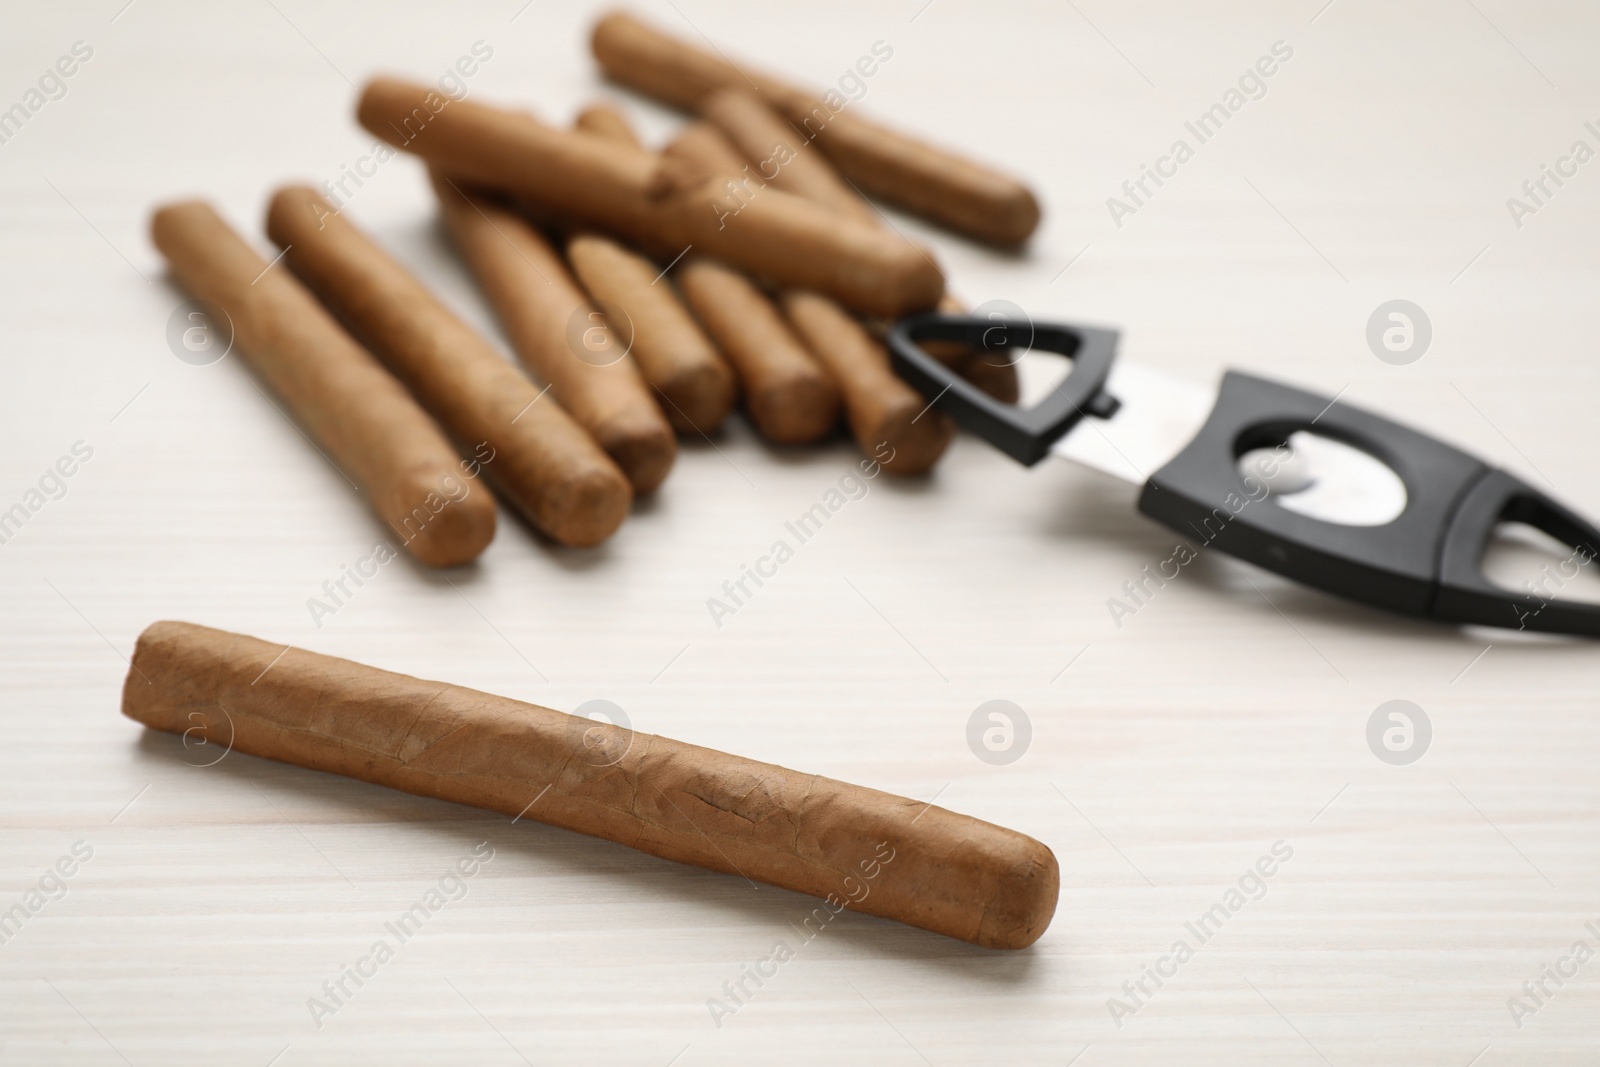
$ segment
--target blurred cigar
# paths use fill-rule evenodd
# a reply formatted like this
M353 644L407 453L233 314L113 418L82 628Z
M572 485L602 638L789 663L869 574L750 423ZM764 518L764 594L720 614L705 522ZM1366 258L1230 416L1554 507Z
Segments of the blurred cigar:
M738 373L749 417L763 437L776 444L803 444L813 442L828 434L839 420L840 391L831 374L816 360L789 327L772 301L741 273L707 259L691 258L677 269L677 280L689 305Z
M765 101L750 91L731 88L714 91L702 100L703 122L692 123L681 137L680 153L741 176L741 180L753 177L876 227L883 221L879 213L840 177L827 160ZM1020 393L1015 368L999 356L977 352L958 342L928 342L925 350L982 390L1004 403L1015 403ZM948 314L964 314L965 306L947 291L937 309Z
M590 546L608 538L625 518L632 498L627 479L593 439L559 406L450 311L396 261L356 229L310 187L287 187L274 195L267 218L268 236L284 247L291 267L355 330L460 444L486 443L495 457L484 469L509 501L545 534L567 545Z
M609 239L594 235L581 235L568 242L567 253L572 269L621 341L661 397L666 417L678 431L709 435L719 428L733 406L736 394L734 375L667 280L651 261Z
M609 78L675 106L694 112L717 89L753 87L824 152L849 180L865 191L976 238L1003 246L1022 242L1033 232L1041 216L1036 199L1026 186L1009 176L861 117L835 91L819 96L752 69L734 65L721 55L662 32L632 15L615 11L596 22L591 41L593 53ZM861 57L869 75L894 53L880 42L872 57Z
M552 396L606 451L626 475L636 494L654 491L668 475L676 455L676 438L624 344L618 343L549 243L518 215L491 198L466 189L435 171L431 174L447 230L488 297L518 357L535 378L550 386Z
M626 118L619 110L610 105L597 103L583 108L576 117L574 124L577 129L636 148L643 148L642 143Z
M1036 942L1053 918L1059 891L1059 865L1048 847L1024 834L929 804L501 697L182 622L156 622L139 635L123 691L122 713L142 725L226 749L543 823L626 845L648 854L827 899L823 920L847 907L990 948L1019 949Z
M716 90L701 101L701 115L716 127L764 181L779 189L823 205L839 213L876 227L880 224L878 214L853 188L849 187L818 149L757 95L745 89L731 88Z
M630 350L650 384L662 397L664 413L677 431L708 436L718 430L734 404L736 390L733 373L671 287L647 258L601 236L588 234L569 241L567 252L570 264L592 299L625 318ZM604 104L588 107L578 115L578 128L637 149L643 145L633 128L616 109Z
M370 131L395 146L417 153L455 178L526 197L641 245L641 249L668 262L690 247L778 283L816 289L862 311L892 316L935 306L944 288L937 265L905 240L863 224L843 220L813 202L769 189L730 210L720 210L712 181L684 174L654 154L604 137L546 126L526 114L489 107L471 100L449 101L426 87L380 77L367 85L359 104L359 120Z
M789 320L812 353L831 371L841 388L852 433L864 453L879 461L886 472L898 475L918 475L930 470L947 448L954 430L950 419L892 371L887 350L835 302L813 293L789 290L779 298Z
M678 280L691 307L735 367L745 391L747 409L760 434L777 444L797 444L815 441L831 431L838 419L841 400L838 383L788 326L770 298L746 278L718 263L696 258L678 272ZM723 180L730 200L749 192L752 179L736 149L716 127L701 120L690 124L666 148L664 152L693 170Z
M853 436L864 453L879 461L891 473L908 475L925 473L940 458L953 433L948 418L937 412L920 413L928 406L914 389L894 375L885 349L854 319L827 296L790 290L779 295L793 333L827 371L842 397ZM716 127L702 121L694 123L668 150L707 172L741 176L730 183L754 180L737 146ZM752 296L722 279L722 288L733 291L725 298L749 305Z
M396 532L416 559L434 566L455 566L474 560L492 540L496 523L495 502L487 490L472 491L462 473L456 452L433 421L394 377L354 340L286 269L273 270L207 203L190 200L162 207L152 216L152 237L181 285L194 297L219 307L227 317L234 345L252 368L287 405L300 427L349 479L363 490L375 512Z
M716 182L714 188L725 206L737 206L741 198L748 198L765 187L767 183L718 127L705 119L690 121L664 146L662 153L665 158L682 164L685 173Z

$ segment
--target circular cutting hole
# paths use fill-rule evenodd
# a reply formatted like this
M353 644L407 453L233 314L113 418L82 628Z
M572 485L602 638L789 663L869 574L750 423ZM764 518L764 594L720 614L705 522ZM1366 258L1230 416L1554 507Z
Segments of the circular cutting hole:
M1389 466L1365 451L1311 431L1297 431L1279 445L1248 450L1237 459L1239 471L1258 498L1257 486L1266 488L1266 501L1306 516L1341 525L1374 526L1390 523L1405 510L1407 495L1404 483Z

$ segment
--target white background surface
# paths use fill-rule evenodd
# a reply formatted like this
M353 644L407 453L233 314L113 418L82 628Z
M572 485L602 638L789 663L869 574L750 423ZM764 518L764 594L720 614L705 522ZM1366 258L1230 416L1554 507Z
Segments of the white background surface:
M509 518L478 565L443 575L395 561L319 630L304 602L384 533L345 484L260 393L238 359L194 368L168 352L164 324L179 300L145 234L153 204L201 193L257 241L265 198L282 181L331 178L372 144L353 120L354 84L380 69L433 79L480 38L494 49L471 92L564 121L589 98L617 98L654 138L681 120L598 80L581 5L226 3L10 4L0 19L0 106L8 106L80 38L95 55L0 153L0 509L81 439L95 455L1 552L4 699L0 709L0 910L81 839L94 857L0 952L0 1063L968 1063L1581 1064L1600 1060L1600 962L1590 962L1519 1029L1506 1001L1600 921L1595 645L1445 629L1351 606L1209 555L1117 628L1105 602L1174 539L1133 512L1134 489L1060 462L1029 472L965 438L926 483L876 482L719 630L704 603L853 464L851 445L780 454L734 424L715 448L688 445L670 482L599 551L556 551ZM1120 325L1124 354L1204 382L1240 365L1402 416L1600 513L1594 463L1598 160L1517 228L1504 202L1600 119L1596 12L1581 5L1477 0L1191 5L830 3L777 6L685 0L648 10L665 25L821 85L882 39L895 49L859 107L1018 171L1041 192L1047 221L1025 254L1000 256L897 217L941 252L956 291L971 302L1008 297L1036 315ZM705 1003L809 912L813 902L574 835L234 754L214 766L119 717L119 687L135 635L156 618L187 619L567 709L596 697L618 701L639 728L925 799L1036 835L1060 857L1064 884L1055 923L1031 951L995 954L881 920L845 914L719 1029ZM439 236L420 167L400 158L358 193L349 212L485 330L490 317ZM319 1030L306 1002L482 839L497 851L481 875ZM1280 39L1295 55L1152 201L1116 228L1104 203ZM1279 839L1294 859L1134 1017L1116 1027L1106 1004ZM1433 719L1433 748L1412 767L1385 766L1366 747L1368 715L1395 697L1416 701ZM967 715L993 698L1016 700L1032 717L1033 745L1017 764L990 768L966 748ZM1435 341L1419 363L1389 367L1366 349L1366 316L1396 296L1427 309Z

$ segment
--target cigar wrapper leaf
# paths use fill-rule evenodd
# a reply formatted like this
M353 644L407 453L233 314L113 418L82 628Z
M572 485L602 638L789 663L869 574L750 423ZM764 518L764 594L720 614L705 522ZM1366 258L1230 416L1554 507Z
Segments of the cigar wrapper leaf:
M289 186L274 195L266 220L269 237L286 248L286 261L357 333L465 449L474 450L482 441L494 455L482 468L506 501L519 509L536 528L560 543L580 547L593 546L609 537L626 517L633 495L626 477L589 434L486 341L444 305L408 271L309 187Z
M974 238L999 245L1014 245L1027 239L1037 226L1041 213L1036 198L1022 182L989 167L862 117L838 94L815 94L667 33L620 10L600 18L591 34L591 49L608 78L676 107L697 112L709 96L724 88L754 89L794 126L813 139L843 175L862 190L927 217Z
M709 179L687 175L656 154L602 136L551 127L528 115L468 100L450 101L426 86L377 77L364 88L357 112L363 127L396 147L418 154L453 177L526 198L632 242L648 254L667 263L690 247L783 285L801 286L822 292L861 312L894 316L934 307L942 294L944 279L936 264L910 242L869 225L843 220L816 203L771 189L741 204L737 212L718 211L720 192Z
M123 713L144 725L254 755L538 821L627 845L653 855L779 886L987 947L1019 949L1033 943L1050 923L1059 890L1059 869L1051 850L1026 835L921 802L503 698L187 623L158 621L139 636L123 691Z
M360 487L376 512L418 560L434 566L457 566L474 560L492 540L496 525L495 502L487 489L469 483L455 450L435 422L369 351L362 347L285 267L273 269L207 203L190 200L161 207L151 216L152 237L180 284L195 297L219 308L229 318L235 347L250 366L286 404L295 421L347 478Z

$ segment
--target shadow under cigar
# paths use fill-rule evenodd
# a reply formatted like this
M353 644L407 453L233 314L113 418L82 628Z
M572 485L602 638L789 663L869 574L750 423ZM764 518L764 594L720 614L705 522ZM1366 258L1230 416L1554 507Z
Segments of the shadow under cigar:
M520 869L539 868L541 874L605 880L609 891L585 896L595 904L666 900L699 908L706 913L700 925L730 926L736 923L767 932L789 945L797 957L833 961L864 953L879 958L912 961L1005 987L1026 982L1035 965L1036 948L1008 951L982 948L893 921L846 910L832 916L820 929L808 931L804 922L824 906L819 899L730 875L649 856L622 845L529 820L514 821L507 816L451 802L436 800L224 749L215 743L193 743L178 735L145 728L136 743L138 758L169 767L176 761L189 765L195 774L223 775L245 794L295 792L314 800L319 816L314 823L295 820L296 829L316 837L317 826L361 824L405 824L407 832L467 846L487 838L499 854L516 857ZM335 852L327 857L359 887L361 867ZM296 812L275 812L271 819L292 818ZM329 888L345 889L334 877Z
M849 472L869 481L874 489L882 487L901 495L921 495L937 487L938 466L920 475L890 475L880 469L874 474L867 474L862 465L873 461L850 436L848 428L842 420L828 435L819 441L801 445L776 444L759 438L743 415L741 431L760 445L764 459L776 465L789 468L812 468L822 471Z
M861 456L842 422L818 440L803 444L782 444L765 440L757 434L746 413L740 411L737 417L742 421L742 430L760 447L763 458L777 465L787 467L803 467L850 466Z
M1023 241L1011 244L998 244L982 240L928 220L879 198L872 198L868 201L882 226L926 249L939 245L957 249L956 255L987 259L996 265L1024 267L1040 267L1044 262L1035 251L1035 247L1048 243L1048 230L1053 217L1047 213L1042 217L1036 231ZM946 267L954 256L942 252L936 257L942 267Z
M542 551L543 556L569 572L581 573L607 566L613 559L613 540L609 539L597 545L582 547L563 545L538 529L517 509L508 505L502 494L496 498L499 505L497 520L500 524L496 537L522 537L532 540ZM478 585L484 570L475 565L445 570L420 566L415 573L434 587L448 587L447 577L469 587ZM648 510L641 510L641 501L648 499L635 497L631 514L647 514Z

